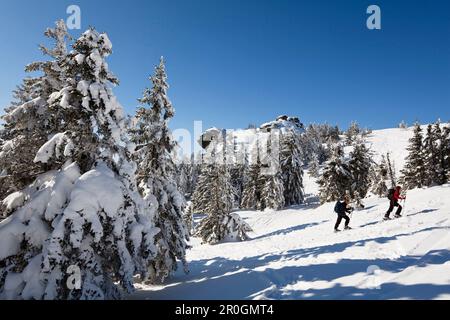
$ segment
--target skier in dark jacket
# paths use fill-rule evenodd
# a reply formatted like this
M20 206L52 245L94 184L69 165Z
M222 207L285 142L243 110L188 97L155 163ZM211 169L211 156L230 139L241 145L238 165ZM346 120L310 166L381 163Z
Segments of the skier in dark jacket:
M390 205L388 210L384 218L386 220L390 219L389 214L393 211L394 207L398 207L398 208L395 215L396 218L401 217L402 206L399 204L399 200L402 200L407 198L402 196L401 195L401 187L399 186L397 186L390 200Z
M352 229L349 227L350 219L347 215L347 213L351 213L354 209L349 206L350 202L350 200L348 197L344 197L344 201L340 200L336 203L335 207L335 211L338 215L338 217L334 228L335 232L339 232L340 231L338 228L343 218L344 220L345 218L345 229L343 230L347 230Z

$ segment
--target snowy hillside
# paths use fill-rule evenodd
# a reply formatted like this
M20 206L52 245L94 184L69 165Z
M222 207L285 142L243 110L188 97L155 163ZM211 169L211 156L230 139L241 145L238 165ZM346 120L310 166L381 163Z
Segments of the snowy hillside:
M414 127L410 127L405 129L399 128L394 128L379 130L374 130L373 133L369 134L367 138L368 145L374 153L374 161L379 162L382 156L389 152L394 163L397 175L403 167L407 154L406 149L408 145L408 140L412 137L413 133ZM423 132L426 132L427 125L421 125ZM444 123L441 127L448 127L449 123Z
M450 185L409 191L403 217L395 220L380 222L388 206L387 199L372 197L364 199L366 209L353 212L350 225L354 230L337 233L333 232L336 215L333 211L334 202L319 206L317 199L317 186L314 179L305 174L305 191L307 198L305 205L280 211L244 211L238 212L253 229L250 240L237 243L224 243L216 245L202 245L197 237L190 240L193 248L188 251L187 256L191 272L186 276L181 270L163 286L139 286L140 290L128 297L132 299L450 299ZM401 168L406 154L405 149L412 134L412 128L407 129L390 129L375 131L367 138L376 159L390 151L398 172Z
M368 198L365 210L354 212L351 223L354 229L336 234L332 232L335 219L332 203L321 206L308 206L276 212L239 212L253 228L252 240L240 243L226 243L213 246L200 244L198 239L192 239L193 248L187 254L191 272L188 276L179 271L165 286L145 287L129 298L136 299L359 299L450 299L450 185L411 191L408 195L405 217L390 221L379 222L387 207L386 199Z

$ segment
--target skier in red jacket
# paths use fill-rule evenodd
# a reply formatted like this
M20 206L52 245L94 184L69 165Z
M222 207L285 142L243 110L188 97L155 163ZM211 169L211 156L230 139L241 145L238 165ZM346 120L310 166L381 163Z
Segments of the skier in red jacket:
M402 196L401 195L401 187L399 186L398 185L395 189L395 190L391 199L390 200L390 205L388 210L385 216L385 220L390 219L389 216L392 211L393 211L394 207L398 207L398 208L395 215L396 218L401 217L402 206L399 204L399 200L402 200L407 198Z

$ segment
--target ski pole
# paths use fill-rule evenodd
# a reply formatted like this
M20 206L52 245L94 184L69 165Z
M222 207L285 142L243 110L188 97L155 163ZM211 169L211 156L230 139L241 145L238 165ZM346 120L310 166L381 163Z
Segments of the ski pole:
M404 214L405 216L406 214L406 195L404 199L403 198L404 204L403 208Z

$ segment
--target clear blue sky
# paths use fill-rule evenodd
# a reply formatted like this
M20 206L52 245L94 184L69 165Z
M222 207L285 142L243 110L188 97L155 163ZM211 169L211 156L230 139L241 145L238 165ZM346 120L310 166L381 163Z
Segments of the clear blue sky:
M357 120L361 125L373 128L395 127L400 120L428 122L440 117L445 121L450 119L450 0L391 0L387 1L339 0L156 0L136 1L132 0L86 1L41 0L37 1L11 0L0 3L0 106L6 106L10 100L11 91L24 77L23 66L30 62L42 58L37 45L45 41L43 31L58 19L67 18L66 9L69 4L78 4L82 11L82 30L91 25L102 31L106 31L113 42L114 53L109 60L110 69L121 79L121 85L114 90L120 101L129 113L133 113L143 88L149 84L147 79L161 55L165 55L171 88L169 93L177 112L171 127L191 129L193 120L203 120L204 127L215 126L229 128L245 127L250 123L260 124L281 114L296 115L305 123L326 121L346 127L351 120ZM371 4L380 5L382 12L382 30L370 31L366 28L366 8Z

